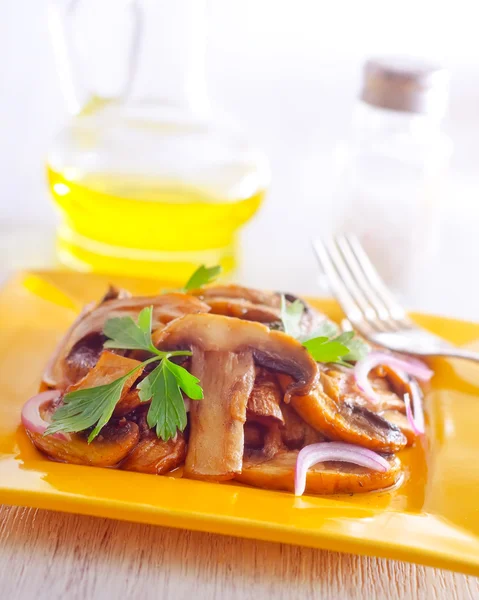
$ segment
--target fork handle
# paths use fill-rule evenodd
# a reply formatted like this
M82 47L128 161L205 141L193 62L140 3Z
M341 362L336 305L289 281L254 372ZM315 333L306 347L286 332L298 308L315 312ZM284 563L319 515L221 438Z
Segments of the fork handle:
M455 358L468 360L479 363L479 352L472 351L453 348L441 350L434 354L436 356L441 356L451 358Z

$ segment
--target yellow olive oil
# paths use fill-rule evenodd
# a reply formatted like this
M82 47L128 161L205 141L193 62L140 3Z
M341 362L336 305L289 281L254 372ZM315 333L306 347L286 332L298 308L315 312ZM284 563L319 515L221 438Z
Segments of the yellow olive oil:
M263 188L245 197L226 198L218 197L211 192L173 182L140 176L103 173L72 177L67 172L59 172L48 166L48 180L51 192L61 214L61 224L58 230L57 251L60 263L69 268L87 272L118 273L143 277L154 277L173 283L185 281L198 264L221 264L226 273L234 268L237 231L257 210L264 196Z

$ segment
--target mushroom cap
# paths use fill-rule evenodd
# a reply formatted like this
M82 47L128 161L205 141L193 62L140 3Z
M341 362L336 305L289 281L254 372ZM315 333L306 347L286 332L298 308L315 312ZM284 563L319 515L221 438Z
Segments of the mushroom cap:
M195 350L240 353L251 352L256 363L271 370L288 374L295 380L286 391L286 401L292 394L306 394L313 388L318 376L317 364L299 341L279 331L275 331L262 324L220 315L206 314L186 315L168 324L160 333L157 339L157 347L163 350L173 350L190 348L194 354Z
M137 424L130 421L125 421L121 423L109 423L103 428L100 435L92 442L88 443L86 436L74 433L68 434L68 439L59 439L50 435L44 436L41 434L25 430L35 446L53 460L75 464L102 467L111 467L115 466L130 453L139 441L139 430Z

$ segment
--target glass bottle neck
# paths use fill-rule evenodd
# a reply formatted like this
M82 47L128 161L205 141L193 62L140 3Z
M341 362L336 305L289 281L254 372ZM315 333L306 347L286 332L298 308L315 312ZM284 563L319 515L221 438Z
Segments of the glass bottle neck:
M59 77L70 113L84 114L106 104L150 103L194 114L204 114L209 108L205 72L206 36L205 17L205 0L49 0L49 22Z
M139 41L132 83L127 100L146 102L200 114L207 112L209 107L205 70L206 37L205 4L203 0L137 0L139 11Z

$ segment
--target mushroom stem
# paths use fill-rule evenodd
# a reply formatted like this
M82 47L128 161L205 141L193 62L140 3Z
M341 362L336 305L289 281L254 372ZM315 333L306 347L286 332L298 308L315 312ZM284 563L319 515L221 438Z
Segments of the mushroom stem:
M246 406L253 387L255 376L254 362L250 351L236 353L228 351L205 351L193 346L191 373L200 379L204 394L204 400L190 403L190 424L191 428L185 468L185 475L192 478L224 480L233 478L235 474L241 472L242 468L244 441L244 424L246 420Z
M185 470L186 476L207 479L228 479L241 470L244 445L243 425L246 419L246 407L254 384L255 374L254 361L269 368L289 374L293 379L284 396L289 400L292 395L309 393L316 382L318 373L317 365L304 347L295 339L279 331L272 331L262 324L219 315L198 314L184 316L169 323L158 335L157 345L161 350L192 349L191 373L199 379L205 397L200 401L190 403L190 420L191 430Z

